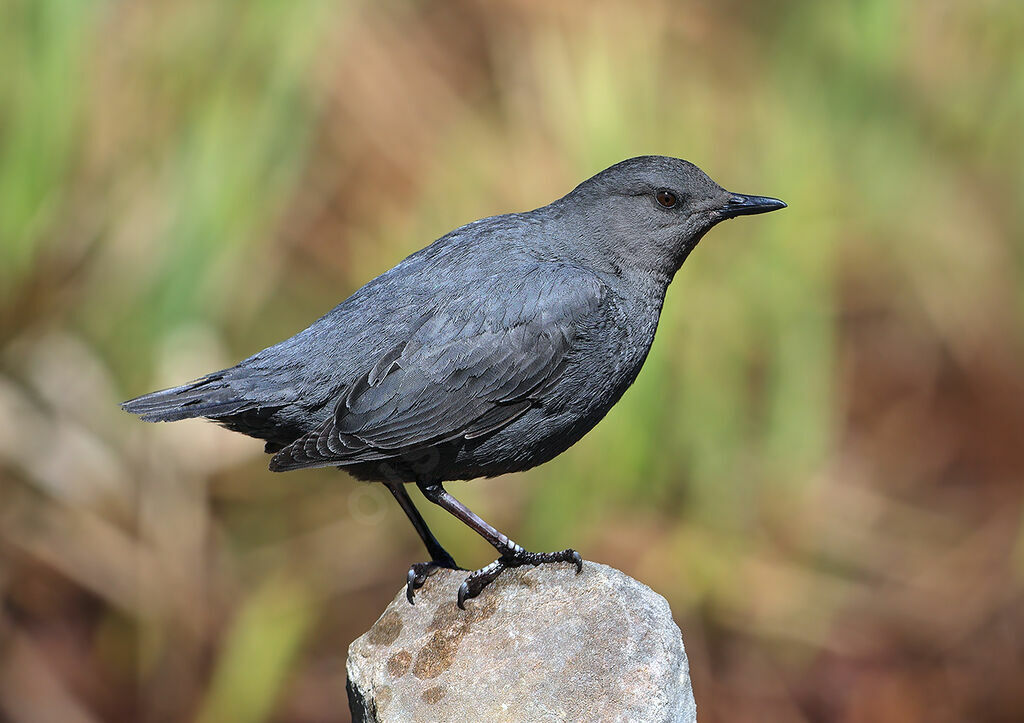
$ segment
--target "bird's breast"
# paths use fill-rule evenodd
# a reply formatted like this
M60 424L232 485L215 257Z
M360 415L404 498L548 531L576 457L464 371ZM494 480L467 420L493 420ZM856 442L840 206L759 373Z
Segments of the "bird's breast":
M589 416L597 413L599 419L614 405L637 377L651 348L657 327L661 306L658 301L640 302L628 299L617 299L609 305L603 319L603 328L597 329L582 351L579 361L579 382L575 390L575 399L565 400L571 404L575 403L586 408Z

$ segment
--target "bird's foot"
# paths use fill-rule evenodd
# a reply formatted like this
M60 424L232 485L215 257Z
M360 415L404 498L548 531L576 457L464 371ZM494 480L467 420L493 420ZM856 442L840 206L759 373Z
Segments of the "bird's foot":
M421 588L424 584L429 576L433 574L438 570L443 568L452 569L461 569L449 555L445 558L440 560L434 560L427 562L414 563L409 570L407 576L406 596L410 604L414 604L415 591Z
M566 549L558 552L540 553L528 552L517 546L516 550L503 555L490 564L471 573L460 586L458 593L458 607L464 610L466 600L476 597L505 570L526 565L538 566L545 563L566 562L571 562L575 564L577 574L581 573L583 566L583 561L579 553L572 549Z

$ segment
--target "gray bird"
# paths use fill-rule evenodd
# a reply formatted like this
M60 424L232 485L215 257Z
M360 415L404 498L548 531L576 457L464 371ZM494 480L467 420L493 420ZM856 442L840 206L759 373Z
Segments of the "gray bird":
M148 394L124 403L123 408L147 421L171 421L202 416L233 430L264 440L273 472L337 465L362 480L383 482L397 500L427 548L431 561L412 565L407 576L407 599L440 567L460 569L431 532L404 488L414 482L428 499L463 521L498 550L498 560L468 575L457 594L460 608L509 567L571 561L580 572L583 560L574 549L548 553L528 552L469 510L444 489L443 482L493 476L530 469L562 453L598 423L636 378L651 348L668 284L701 237L720 220L785 208L780 199L727 192L689 161L646 155L623 161L584 181L567 195L539 209L477 220L448 233L365 285L305 330L230 367L178 387Z

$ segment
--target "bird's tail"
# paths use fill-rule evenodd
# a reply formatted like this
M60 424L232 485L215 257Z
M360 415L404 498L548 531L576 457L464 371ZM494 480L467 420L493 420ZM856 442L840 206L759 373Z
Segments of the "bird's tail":
M173 421L197 417L210 417L215 418L238 413L251 407L253 403L242 396L229 378L230 370L213 373L181 386L153 392L125 402L121 405L124 410L135 415L148 422Z

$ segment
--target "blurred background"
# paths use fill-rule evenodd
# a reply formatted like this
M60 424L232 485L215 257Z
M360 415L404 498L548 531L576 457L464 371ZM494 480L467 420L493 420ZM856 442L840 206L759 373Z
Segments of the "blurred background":
M301 329L365 282L449 229L482 216L543 205L610 163L647 152L694 160L728 189L785 198L787 211L716 228L676 277L650 359L636 384L592 434L554 462L525 474L450 487L469 506L531 549L578 548L586 558L616 566L668 597L684 635L702 721L1021 721L1024 711L1024 4L1010 0L699 2L447 2L6 0L0 9L0 606L0 721L348 721L344 667L347 644L370 626L424 552L389 494L331 469L272 476L260 443L200 421L146 426L117 409L121 400L228 365ZM413 492L439 537L463 564L485 565L494 551Z

